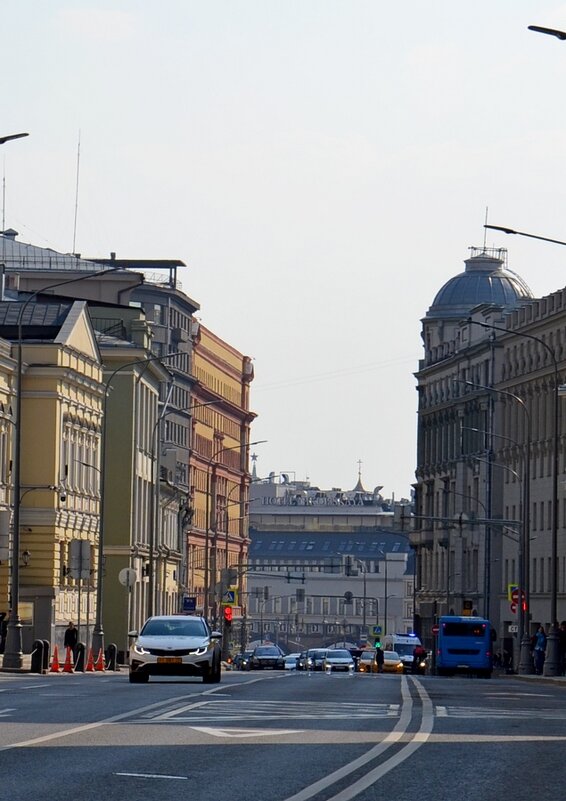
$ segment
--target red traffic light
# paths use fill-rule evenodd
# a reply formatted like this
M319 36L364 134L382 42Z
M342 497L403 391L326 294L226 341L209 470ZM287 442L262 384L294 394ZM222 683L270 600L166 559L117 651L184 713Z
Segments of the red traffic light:
M233 611L231 606L225 606L224 609L224 619L227 623L231 623L233 619Z

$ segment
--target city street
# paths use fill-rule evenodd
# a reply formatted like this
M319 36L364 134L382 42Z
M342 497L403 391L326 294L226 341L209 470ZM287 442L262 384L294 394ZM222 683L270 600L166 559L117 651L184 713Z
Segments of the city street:
M210 687L196 680L152 679L148 685L130 685L125 670L118 673L59 675L0 675L0 769L2 797L21 801L44 798L116 801L135 798L166 801L183 797L201 801L243 798L276 801L339 801L389 798L398 801L484 801L510 795L516 801L532 801L535 776L545 779L538 799L564 797L560 769L566 741L566 685L499 676L489 680L462 677L355 675L271 671L223 673L222 684Z

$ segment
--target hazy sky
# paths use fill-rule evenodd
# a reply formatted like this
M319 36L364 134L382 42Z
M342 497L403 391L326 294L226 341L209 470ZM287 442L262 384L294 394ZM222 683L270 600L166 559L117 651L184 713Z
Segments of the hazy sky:
M21 240L69 253L72 249L78 137L81 150L76 250L84 255L184 259L183 289L201 304L201 321L255 361L253 438L269 440L257 448L259 473L287 471L325 487L355 485L359 458L365 487L383 486L384 495L407 496L414 477L417 401L413 374L421 356L420 322L441 285L463 269L469 246L482 246L486 206L492 223L566 240L566 42L526 30L529 23L566 30L566 3L528 0L387 0L90 0L5 0L0 5L1 33L0 61L3 105L0 134L30 131L30 137L1 147L6 183L5 223L19 231ZM538 297L565 286L565 248L505 235L489 236L488 245L509 248L509 267L520 274Z

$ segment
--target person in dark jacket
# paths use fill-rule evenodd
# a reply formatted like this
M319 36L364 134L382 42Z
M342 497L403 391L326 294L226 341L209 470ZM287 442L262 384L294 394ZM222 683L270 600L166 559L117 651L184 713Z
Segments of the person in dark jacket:
M533 654L534 656L534 663L535 673L538 675L542 675L546 649L547 637L543 626L540 625L535 636L535 641Z
M78 639L78 631L74 625L73 621L70 621L65 631L64 640L64 648L70 647L74 658L76 654L76 650Z

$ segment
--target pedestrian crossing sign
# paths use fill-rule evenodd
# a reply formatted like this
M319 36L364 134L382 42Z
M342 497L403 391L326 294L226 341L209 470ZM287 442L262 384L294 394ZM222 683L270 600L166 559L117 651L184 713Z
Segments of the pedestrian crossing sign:
M232 589L224 592L221 603L225 606L231 606L237 603L236 595L238 590Z

